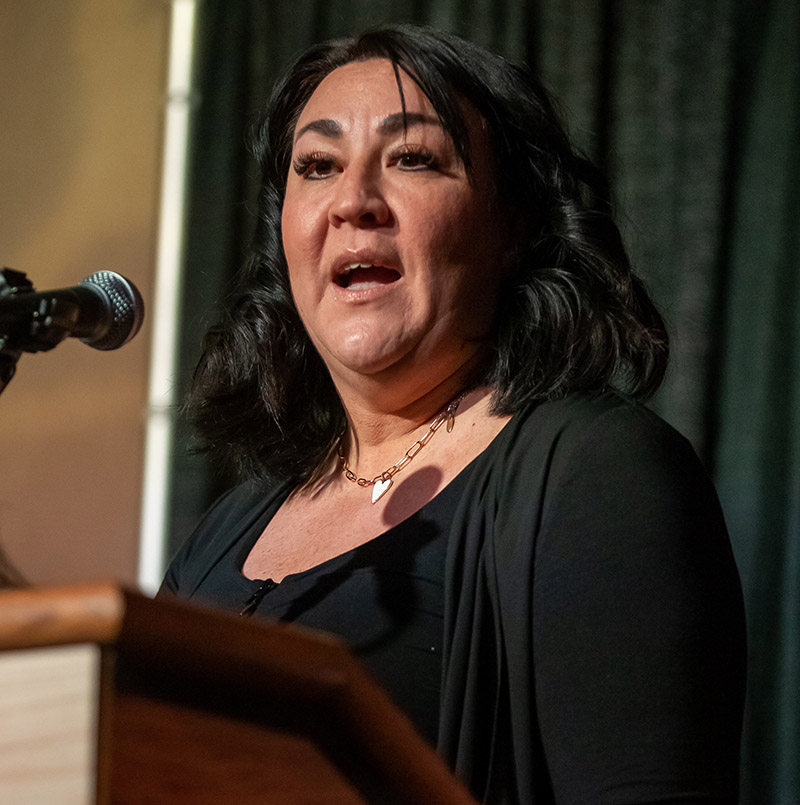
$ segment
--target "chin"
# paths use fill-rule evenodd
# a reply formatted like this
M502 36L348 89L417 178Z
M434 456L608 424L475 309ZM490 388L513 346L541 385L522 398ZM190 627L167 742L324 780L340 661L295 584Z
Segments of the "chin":
M351 354L338 356L336 360L338 364L342 366L348 371L367 376L373 376L378 375L398 365L402 361L397 357L392 355L378 354Z
M372 375L382 372L403 359L404 353L397 344L378 343L375 336L366 336L361 334L357 337L350 337L343 343L333 345L329 344L324 348L317 347L324 361L330 370L335 371L335 367L341 367L347 371L365 375Z

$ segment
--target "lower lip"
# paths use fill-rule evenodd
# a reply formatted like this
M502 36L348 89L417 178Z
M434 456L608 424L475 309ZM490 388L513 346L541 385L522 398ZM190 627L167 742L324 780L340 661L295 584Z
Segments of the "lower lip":
M349 286L345 288L334 283L332 284L334 298L340 301L349 302L365 302L373 300L383 296L388 293L397 286L400 279L387 283L357 283L353 286Z

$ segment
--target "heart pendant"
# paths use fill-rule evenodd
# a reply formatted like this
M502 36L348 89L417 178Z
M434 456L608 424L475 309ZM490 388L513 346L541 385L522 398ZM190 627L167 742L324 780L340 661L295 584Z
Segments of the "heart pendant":
M389 489L392 485L393 482L391 478L376 481L373 485L372 496L372 504L375 504Z

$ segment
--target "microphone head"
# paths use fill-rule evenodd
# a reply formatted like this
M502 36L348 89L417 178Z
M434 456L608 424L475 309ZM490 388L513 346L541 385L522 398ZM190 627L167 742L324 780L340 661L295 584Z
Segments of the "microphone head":
M98 337L80 339L88 345L98 350L111 350L119 348L129 341L138 333L144 318L144 303L140 293L134 284L116 272L103 270L96 272L83 280L78 284L88 285L103 292L110 305L109 311L111 318L110 327Z

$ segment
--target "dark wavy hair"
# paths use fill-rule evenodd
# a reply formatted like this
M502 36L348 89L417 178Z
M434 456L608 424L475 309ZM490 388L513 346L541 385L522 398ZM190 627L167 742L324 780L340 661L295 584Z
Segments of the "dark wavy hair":
M315 46L303 54L275 85L265 116L253 135L253 150L262 171L256 228L250 254L222 322L209 332L187 402L189 415L199 434L201 448L210 449L248 478L292 479L306 483L329 459L345 424L344 412L326 368L307 335L292 298L281 240L281 210L290 163L292 139L297 119L316 87L333 69L355 61L387 58L394 67L404 112L399 70L411 77L430 100L468 173L472 162L462 101L467 100L484 118L491 147L498 201L518 223L515 267L501 291L494 347L480 380L494 386L493 411L510 415L530 403L561 397L575 391L599 392L612 387L635 399L647 399L662 381L668 358L668 341L663 321L631 267L612 213L609 189L600 171L573 148L549 95L529 70L450 34L414 26L396 26Z

